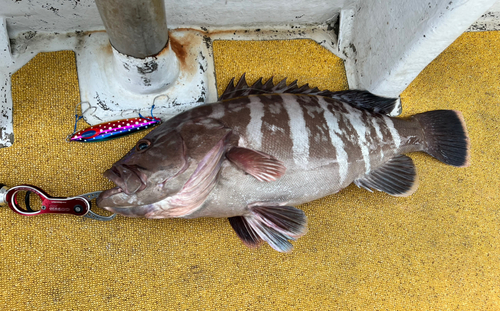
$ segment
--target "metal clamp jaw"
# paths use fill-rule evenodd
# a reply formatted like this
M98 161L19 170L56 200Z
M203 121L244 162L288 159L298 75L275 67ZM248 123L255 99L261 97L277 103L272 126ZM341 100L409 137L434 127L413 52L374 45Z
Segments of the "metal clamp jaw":
M51 197L41 189L35 186L27 185L21 185L10 188L0 184L0 205L7 205L16 213L26 216L34 216L48 213L63 214L71 214L77 216L82 216L97 220L108 221L113 219L116 215L106 216L99 215L91 211L91 200L97 197L101 191L84 194L79 196L64 198L59 198ZM30 204L29 197L30 193L35 193L41 200L42 204L39 210L33 210ZM21 192L26 193L25 200L25 204L26 208L23 208L19 205L18 196Z
M2 184L0 184L0 206L5 206L7 205L6 198L6 194L9 188L6 186Z

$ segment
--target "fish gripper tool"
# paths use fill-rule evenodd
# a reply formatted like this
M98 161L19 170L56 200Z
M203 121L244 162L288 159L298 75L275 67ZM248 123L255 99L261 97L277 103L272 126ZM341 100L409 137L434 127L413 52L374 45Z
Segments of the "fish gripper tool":
M105 216L94 213L91 209L91 201L96 198L102 191L92 192L72 197L50 197L45 191L38 187L30 185L20 185L9 188L0 184L0 205L8 205L10 209L19 214L25 216L32 216L51 213L54 214L69 214L77 216L81 216L97 220L106 221L112 220L117 215ZM37 195L41 201L41 207L33 209L30 200L31 193ZM19 204L19 195L25 192L24 207Z

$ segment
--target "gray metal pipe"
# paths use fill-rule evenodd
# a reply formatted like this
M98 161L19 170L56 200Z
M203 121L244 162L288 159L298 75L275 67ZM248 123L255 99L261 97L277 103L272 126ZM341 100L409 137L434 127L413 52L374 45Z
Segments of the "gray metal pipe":
M101 17L112 45L116 50L123 54L138 58L144 58L150 56L154 56L164 49L168 41L168 33L164 3L164 0L95 0L96 4Z

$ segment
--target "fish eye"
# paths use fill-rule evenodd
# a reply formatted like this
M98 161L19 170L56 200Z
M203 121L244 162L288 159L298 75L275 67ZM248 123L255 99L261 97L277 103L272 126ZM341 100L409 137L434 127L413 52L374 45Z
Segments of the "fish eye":
M151 145L151 142L148 140L142 139L144 140L140 140L136 145L136 151L140 151L139 152L147 150Z

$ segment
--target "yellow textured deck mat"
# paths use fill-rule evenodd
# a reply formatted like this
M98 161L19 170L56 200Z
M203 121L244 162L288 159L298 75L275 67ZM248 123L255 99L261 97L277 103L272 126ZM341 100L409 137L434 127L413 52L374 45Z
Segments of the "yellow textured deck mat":
M0 209L0 309L5 310L268 310L411 310L492 310L500 308L500 158L499 134L500 120L500 32L464 34L421 73L402 96L405 115L436 109L457 109L462 111L468 126L472 144L472 167L464 169L452 168L424 155L413 154L420 179L420 188L412 197L396 198L380 193L370 193L352 186L336 195L301 206L309 218L309 232L295 243L293 253L281 254L266 245L256 250L247 249L238 239L226 219L172 220L150 220L119 217L108 223L67 215L20 216L5 208ZM23 183L38 185L54 196L69 196L111 187L100 174L128 150L142 134L96 144L65 143L64 137L72 131L74 108L79 99L74 53L65 51L39 55L13 76L15 142L12 147L0 150L0 181L11 186ZM246 72L250 83L260 76L287 77L322 88L343 89L346 85L341 61L310 41L275 41L271 42L215 42L216 69L219 89L224 87L231 77Z

